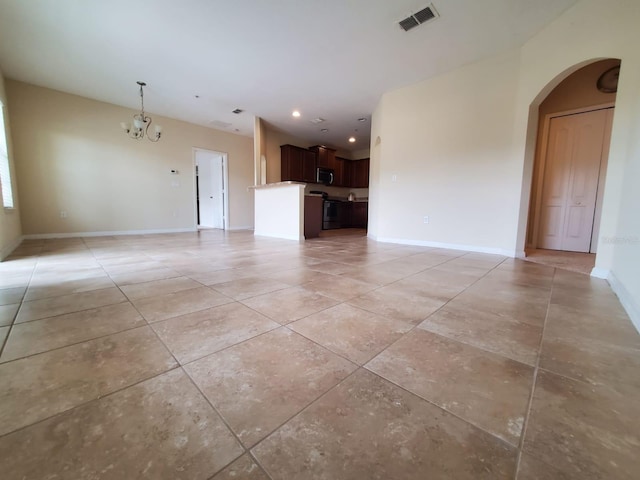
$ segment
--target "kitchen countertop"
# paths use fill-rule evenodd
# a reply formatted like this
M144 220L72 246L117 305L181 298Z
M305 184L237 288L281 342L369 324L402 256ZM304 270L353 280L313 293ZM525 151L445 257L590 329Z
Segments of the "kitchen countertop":
M279 182L266 184L249 186L248 188L251 189L262 189L267 188L280 187L296 185L306 186L307 184L302 182L290 181L282 181L284 182Z

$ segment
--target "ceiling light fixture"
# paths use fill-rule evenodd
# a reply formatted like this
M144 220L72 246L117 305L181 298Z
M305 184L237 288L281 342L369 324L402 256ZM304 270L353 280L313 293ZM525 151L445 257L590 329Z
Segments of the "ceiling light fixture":
M156 142L161 138L162 128L159 124L155 126L155 134L154 138L150 137L148 130L152 122L152 118L145 114L144 109L143 88L147 84L138 80L137 84L140 86L141 111L133 116L133 125L123 122L120 125L130 138L139 140L145 137L152 142Z
M297 118L301 116L300 112L298 110L295 110L292 112L292 116Z
M367 118L363 117L359 118L358 117L358 122L366 122L367 120Z
M353 136L352 136L347 140L351 143L355 143L356 142L356 138Z
M324 128L320 130L322 131L320 132L326 132L330 131L326 128Z

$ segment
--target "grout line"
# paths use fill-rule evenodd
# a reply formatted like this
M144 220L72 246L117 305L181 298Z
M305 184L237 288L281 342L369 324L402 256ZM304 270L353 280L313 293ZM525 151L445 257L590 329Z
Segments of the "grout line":
M34 275L38 262L38 257L36 257L36 260L32 268L27 284L19 302L18 308L14 314L4 339L0 345L0 359L5 349L19 314L24 304L26 295L28 291L29 287Z
M557 269L554 268L554 272L553 274L545 318L543 324L540 340L538 347L538 351L534 369L530 393L519 443L518 448L518 452L516 460L516 468L514 478L514 480L518 478L526 434L530 418L538 375L541 355L545 332L549 316L551 302L553 293L555 277Z

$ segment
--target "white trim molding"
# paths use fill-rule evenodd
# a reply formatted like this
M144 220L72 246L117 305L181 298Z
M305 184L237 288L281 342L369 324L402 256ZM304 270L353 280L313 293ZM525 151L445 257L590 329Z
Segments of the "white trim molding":
M626 311L630 318L632 323L638 332L640 333L640 307L637 303L636 300L626 288L617 278L613 272L610 272L608 276L607 280L615 294L617 295L623 307Z
M599 267L594 267L589 275L593 277L607 280L609 278L610 274L610 270L608 269L603 268Z
M137 235L176 233L189 233L198 231L194 226L190 228L174 229L160 229L138 230L116 231L106 231L84 232L35 234L24 235L24 239L42 239L65 238L91 237L112 236Z
M391 243L405 245L419 246L457 250L469 252L500 255L514 258L520 255L524 256L524 252L518 252L516 249L510 250L493 247L488 247L468 245L454 244L439 242L428 241L409 239L405 239L386 237L377 237L371 234L368 234L369 237L379 242L386 243Z

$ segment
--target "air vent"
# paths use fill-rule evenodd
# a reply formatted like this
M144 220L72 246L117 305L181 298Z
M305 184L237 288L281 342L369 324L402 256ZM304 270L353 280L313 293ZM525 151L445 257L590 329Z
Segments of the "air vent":
M232 113L237 114L239 114L243 112L243 110L238 108L237 108L233 110Z
M439 16L432 3L425 8L414 14L404 19L399 22L400 27L405 31L407 31L417 26L428 22L435 19Z

